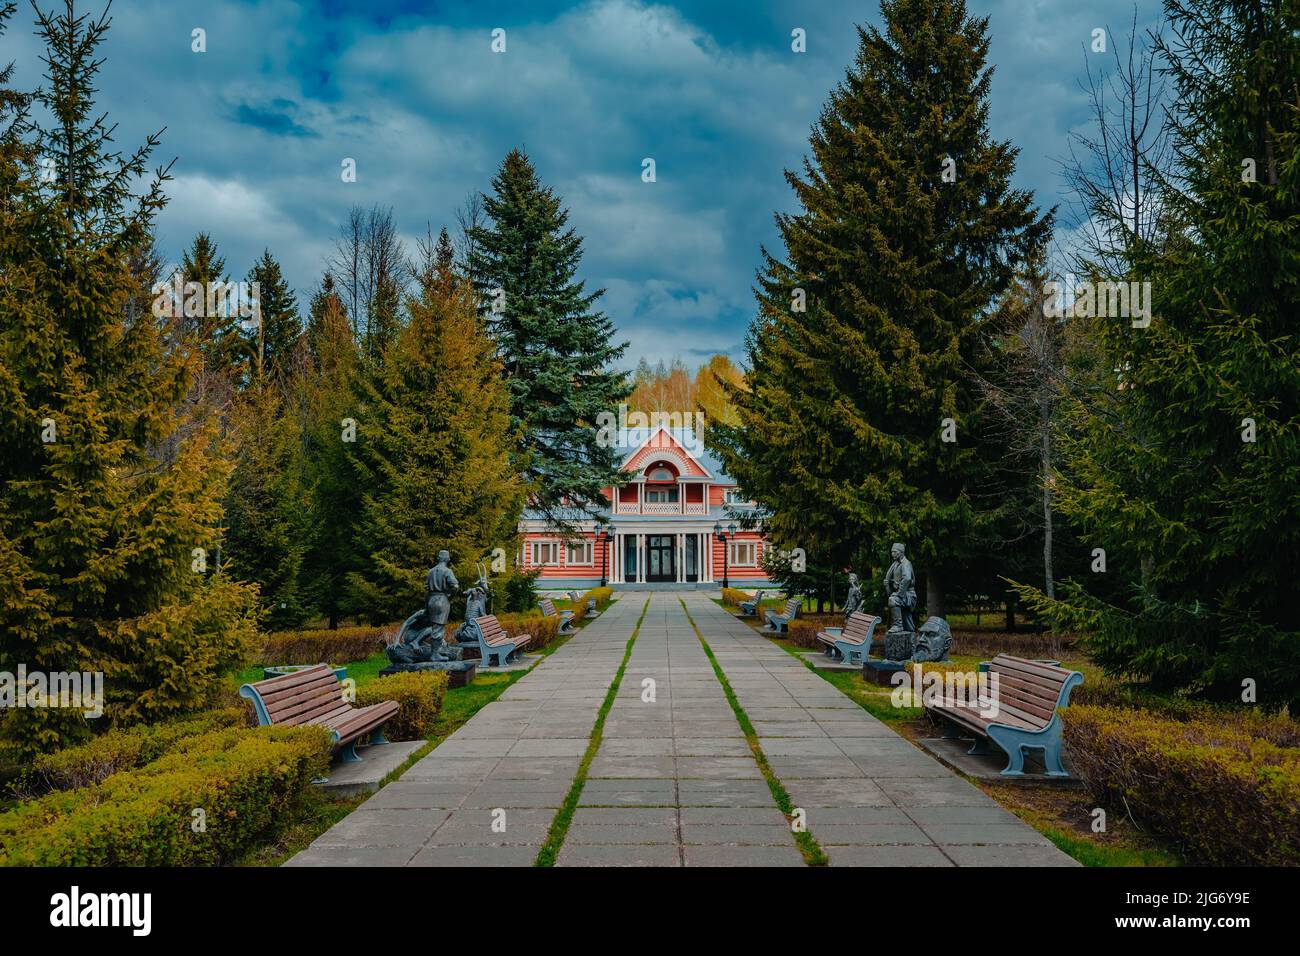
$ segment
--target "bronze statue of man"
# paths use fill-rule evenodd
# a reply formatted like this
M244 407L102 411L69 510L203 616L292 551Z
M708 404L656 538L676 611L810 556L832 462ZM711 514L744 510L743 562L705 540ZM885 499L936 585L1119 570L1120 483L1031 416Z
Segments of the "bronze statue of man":
M433 628L433 643L437 646L444 642L444 631L450 616L450 595L459 589L459 583L449 565L450 555L447 550L439 550L437 557L437 563L428 573L426 580L426 611L428 624Z
M891 630L898 629L909 631L916 631L912 611L916 602L916 595L914 587L914 571L911 563L906 557L903 543L893 543L890 552L892 563L885 574L884 584L892 619Z

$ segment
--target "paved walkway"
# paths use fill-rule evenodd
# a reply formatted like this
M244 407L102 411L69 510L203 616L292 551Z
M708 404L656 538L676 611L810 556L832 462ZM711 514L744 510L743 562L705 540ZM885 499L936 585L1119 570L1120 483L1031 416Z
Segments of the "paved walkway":
M292 859L288 865L531 865L572 783L601 707L644 606L647 610L557 865L651 865L802 866L803 860L690 621L698 626L757 733L765 757L834 865L1073 865L1074 861L977 789L907 742L781 649L767 642L699 592L622 592L611 608L405 773Z

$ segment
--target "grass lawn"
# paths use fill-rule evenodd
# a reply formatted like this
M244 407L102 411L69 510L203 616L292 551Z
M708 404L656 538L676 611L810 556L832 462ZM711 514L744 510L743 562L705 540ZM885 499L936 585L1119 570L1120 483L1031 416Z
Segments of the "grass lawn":
M1106 833L1092 832L1093 804L1085 790L983 782L963 776L1003 806L1050 839L1060 849L1086 866L1178 866L1184 863L1180 856L1166 845L1139 829L1131 820L1109 813ZM892 688L867 684L860 672L819 670L803 659L808 650L793 643L790 639L759 635L799 659L814 672L902 736L911 741L939 735L920 707L895 707L890 698ZM1061 663L1084 674L1085 682L1102 680L1101 670L1083 655L1073 650L1060 654ZM966 670L976 670L984 655L952 655L952 661ZM740 617L758 634L762 621ZM735 613L716 598L714 602Z

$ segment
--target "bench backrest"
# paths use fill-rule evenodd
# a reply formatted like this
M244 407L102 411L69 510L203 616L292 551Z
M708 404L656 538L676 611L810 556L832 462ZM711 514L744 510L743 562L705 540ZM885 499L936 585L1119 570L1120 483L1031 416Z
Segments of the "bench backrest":
M552 600L548 598L539 598L539 605L545 617L556 616L557 611Z
M796 617L802 602L798 597L787 600L782 617L791 618Z
M850 614L842 633L842 638L852 643L862 643L869 639L875 626L879 619L875 616L859 612Z
M475 619L482 637L482 642L489 646L496 646L510 641L509 637L504 630L495 615L486 615Z
M1082 674L1062 668L1008 655L998 655L990 664L988 672L997 674L997 704L1000 711L1011 713L1039 727L1046 727L1051 721L1057 708L1067 706L1070 689L1083 681Z
M342 696L342 687L331 666L323 663L295 672L251 684L266 714L259 713L259 719L264 716L273 724L294 726L318 719L327 719L347 712L352 709Z
M765 594L765 590L758 590L753 600L756 608L763 600Z

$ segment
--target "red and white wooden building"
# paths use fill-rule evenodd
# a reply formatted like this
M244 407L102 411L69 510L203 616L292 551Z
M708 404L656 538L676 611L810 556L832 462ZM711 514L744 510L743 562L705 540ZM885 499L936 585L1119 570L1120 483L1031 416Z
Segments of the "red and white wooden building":
M580 537L567 539L540 514L526 510L520 524L523 542L517 564L524 570L540 569L538 586L543 589L581 589L599 584L603 575L612 587L649 585L716 588L727 578L732 587L751 588L769 583L761 563L767 543L759 531L743 529L740 517L754 509L753 503L742 499L716 459L694 440L693 432L661 427L650 429L627 429L619 452L627 482L619 489L604 489L613 508L600 512L613 528L612 538L602 533L595 514L587 513L579 523ZM725 541L716 538L716 527L728 533Z

